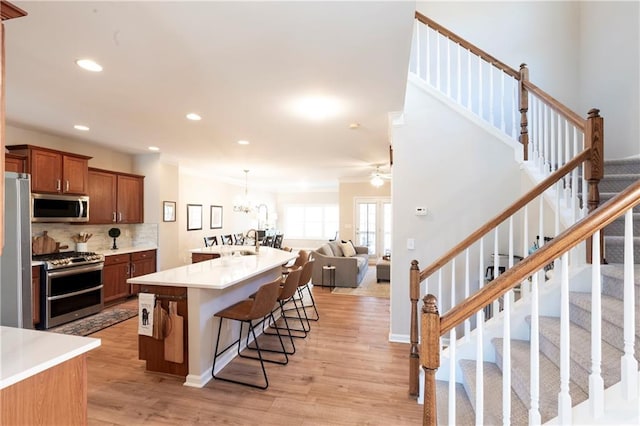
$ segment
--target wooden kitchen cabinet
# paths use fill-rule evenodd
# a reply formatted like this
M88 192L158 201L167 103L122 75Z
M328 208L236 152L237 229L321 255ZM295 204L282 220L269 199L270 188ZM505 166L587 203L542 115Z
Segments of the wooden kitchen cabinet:
M40 270L40 266L33 266L32 269L32 317L34 326L40 323Z
M104 303L106 304L112 301L128 297L130 293L129 290L129 286L126 282L130 274L130 254L122 254L118 255L105 256L105 260L103 272L103 291Z
M7 147L12 153L26 156L26 172L31 174L31 192L38 193L69 194L86 195L88 190L88 161L91 157L68 153L30 145L16 145Z
M4 163L6 172L10 172L23 173L25 172L25 157L8 153L5 154L5 159Z
M88 193L91 201L89 223L94 224L135 223L143 223L143 198L144 176L114 172L100 169L89 168Z
M124 254L112 255L105 256L105 262L103 272L103 284L104 302L107 303L128 297L128 296L139 293L139 285L131 285L126 282L129 278L148 274L156 271L156 250L143 251Z
M210 253L212 254L207 253L203 254L204 253L192 253L191 256L192 263L196 263L210 260L221 257L220 256L220 255L216 253Z

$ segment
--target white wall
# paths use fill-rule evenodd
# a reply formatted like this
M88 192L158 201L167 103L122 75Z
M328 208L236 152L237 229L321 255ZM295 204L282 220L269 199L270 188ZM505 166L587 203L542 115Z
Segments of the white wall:
M409 296L409 270L412 259L418 260L423 269L512 202L520 192L520 166L514 159L514 149L416 87L408 84L403 125L393 129L394 173L392 184L393 204L393 238L391 304L391 338L395 340L407 339L410 325ZM415 216L414 211L417 206L427 207L432 214L426 216ZM407 250L408 238L415 238L415 250ZM450 307L450 296L446 290L442 307ZM458 286L457 294L459 300L463 289ZM477 274L473 279L477 288ZM422 287L421 294L426 294L426 289Z
M581 2L581 41L580 74L580 103L582 110L597 107L604 118L604 134L605 158L612 159L640 156L640 8L640 2L636 1L628 2Z

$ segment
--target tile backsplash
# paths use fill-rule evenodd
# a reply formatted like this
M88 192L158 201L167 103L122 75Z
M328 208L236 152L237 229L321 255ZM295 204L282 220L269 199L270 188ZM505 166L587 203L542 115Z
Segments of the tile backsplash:
M111 248L113 244L113 238L109 237L108 233L109 229L116 227L120 229L121 233L116 242L118 248L126 248L134 246L147 245L158 245L158 224L118 224L117 226L111 225L75 225L60 223L32 223L32 236L38 236L42 235L44 230L48 232L48 236L52 238L62 246L68 245L68 248L62 251L75 250L75 244L72 237L82 232L94 234L88 241L88 251L98 251L107 250Z

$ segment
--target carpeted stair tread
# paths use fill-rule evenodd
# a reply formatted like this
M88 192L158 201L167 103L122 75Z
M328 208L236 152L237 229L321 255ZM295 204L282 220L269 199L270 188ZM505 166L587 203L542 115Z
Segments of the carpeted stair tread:
M618 192L610 192L602 191L604 192L600 192L600 205L601 205L608 201L615 196L618 195ZM640 205L638 205L633 208L633 212L636 213L640 213Z
M633 159L628 159L606 160L604 163L604 168L606 175L623 174L633 174L640 175L640 159L632 158Z
M591 366L590 332L570 322L570 356L571 362L570 379L576 382L584 392L588 392L588 378ZM540 350L559 367L560 363L560 317L547 317L541 316L539 320L540 334ZM620 358L623 353L606 342L602 342L602 361L601 369L605 387L609 387L620 380Z
M604 237L605 247L605 257L608 263L624 263L624 236L607 236L606 233ZM640 236L633 236L633 244L634 262L636 263L640 262Z
M471 425L475 424L475 413L472 405L462 384L460 383L456 383L456 419L451 423L448 418L448 399L449 397L448 382L438 380L436 383L436 390L437 396L436 400L437 406L437 412L438 424L443 425Z
M484 418L482 424L491 425L503 424L502 419L502 374L499 367L495 363L489 362L483 362L484 390ZM463 380L468 393L469 400L475 410L476 374L476 360L460 360L459 364L463 374ZM511 413L510 424L515 425L528 425L528 410L527 408L512 388L511 391Z
M624 274L624 265L616 263L611 263L606 265L601 265L601 272L603 280L602 283L602 293L609 296L622 300L624 290L623 286ZM635 287L636 305L640 305L640 265L636 264L634 267L634 279Z
M557 416L558 393L560 392L560 369L547 357L540 352L539 357L539 409L543 423ZM530 342L521 340L511 340L511 361L512 375L511 380L513 388L526 407L530 407ZM574 382L570 382L570 391L573 405L577 404L587 399L588 395L578 386ZM496 364L501 367L504 345L504 338L494 338L492 342L496 350Z
M623 190L638 180L639 176L634 174L610 174L603 177L599 183L598 188L603 192L619 192Z
M601 295L601 309L602 313L601 332L602 338L609 344L622 351L624 350L624 336L623 331L624 317L623 302L613 297ZM586 293L570 292L570 311L571 321L590 332L591 328L591 293ZM636 359L640 354L640 316L635 314L636 354Z
M604 236L624 236L625 228L625 217L626 216L622 215L612 222L611 224L604 228ZM633 213L632 224L633 231L633 235L640 235L640 212L638 213Z

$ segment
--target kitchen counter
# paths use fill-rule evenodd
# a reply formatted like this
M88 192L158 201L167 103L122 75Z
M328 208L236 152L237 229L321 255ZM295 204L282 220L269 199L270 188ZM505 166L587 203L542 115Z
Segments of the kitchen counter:
M0 377L0 390L44 371L100 346L100 339L60 334L56 333L0 326Z
M232 255L237 253L242 254L249 254L247 253L256 254L255 246L251 245L213 245L215 246L203 247L189 250L190 253L203 254L228 254ZM261 249L263 248L261 245Z
M157 245L139 245L141 246L122 247L114 250L110 249L96 250L96 253L106 256L124 254L150 250L157 250Z
M187 299L185 312L179 315L186 315L184 344L187 349L185 356L188 369L185 386L202 387L212 378L211 373L214 346L218 332L218 318L213 317L216 313L252 295L261 286L282 276L282 265L295 258L297 254L268 247L261 247L257 254L238 256L227 256L128 279L127 283L140 285L142 293L168 294L179 297L186 292ZM147 370L172 373L171 363L163 364L163 345L156 346L150 337L140 336L139 341L140 358L147 360ZM236 327L224 329L221 338L221 345L227 345L233 341L232 330L238 331ZM216 363L216 368L222 369L234 357L234 351L230 351Z

